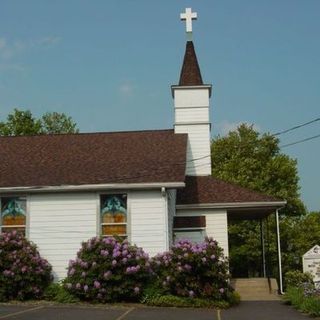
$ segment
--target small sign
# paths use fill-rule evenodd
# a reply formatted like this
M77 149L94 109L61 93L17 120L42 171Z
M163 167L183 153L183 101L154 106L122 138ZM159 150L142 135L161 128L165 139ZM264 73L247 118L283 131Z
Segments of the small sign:
M303 255L303 272L309 272L314 277L313 280L317 288L320 288L320 247L319 245L315 245L315 246Z

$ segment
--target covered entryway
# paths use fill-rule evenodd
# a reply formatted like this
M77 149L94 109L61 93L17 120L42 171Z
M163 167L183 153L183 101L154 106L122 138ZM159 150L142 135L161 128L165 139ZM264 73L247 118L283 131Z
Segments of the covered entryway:
M279 215L278 210L286 204L284 203L276 203L242 204L242 207L230 208L227 210L228 224L228 232L230 271L233 278L232 284L240 294L244 300L272 300L277 299L276 293L283 293L283 288L281 258ZM247 253L250 247L258 247L258 250L251 255L251 259L247 259ZM271 246L276 249L276 256L272 260L270 249ZM244 239L248 240L244 245L241 241ZM248 238L253 242L249 243Z
M173 230L177 236L181 235L192 239L191 234L196 236L197 239L207 236L214 238L224 250L225 256L230 257L230 243L234 243L230 238L229 231L234 221L254 221L258 224L259 228L255 231L258 237L258 246L260 250L255 258L255 262L259 267L257 272L248 272L244 275L243 271L247 271L251 268L243 260L233 265L231 253L231 273L236 279L241 275L245 278L260 278L267 279L268 287L271 291L274 290L274 285L269 284L273 274L277 277L278 290L281 293L283 289L282 280L279 217L278 210L285 206L286 202L277 198L244 188L234 184L226 182L211 176L186 176L186 187L178 190L177 195L176 218L181 220L174 221L173 226ZM270 256L268 250L270 243L270 234L276 234L276 239L274 244L277 250L277 256L274 262L269 261ZM274 228L270 228L272 219ZM251 231L244 229L244 233ZM271 272L274 266L275 271Z

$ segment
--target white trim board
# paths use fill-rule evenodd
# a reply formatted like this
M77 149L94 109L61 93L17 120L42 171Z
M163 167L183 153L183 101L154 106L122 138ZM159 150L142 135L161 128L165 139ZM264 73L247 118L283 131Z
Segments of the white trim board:
M272 207L279 208L284 206L287 202L285 201L272 201L268 202L245 202L223 203L206 203L196 204L176 205L176 209L205 209L209 208L218 209L227 209L248 208L259 208Z
M114 190L133 189L137 190L141 189L156 189L164 187L165 188L181 188L186 186L184 182L162 182L157 183L126 183L104 184L94 184L72 185L50 186L38 186L16 187L0 187L0 194L2 193L31 192L50 192L73 191L89 191L110 190Z

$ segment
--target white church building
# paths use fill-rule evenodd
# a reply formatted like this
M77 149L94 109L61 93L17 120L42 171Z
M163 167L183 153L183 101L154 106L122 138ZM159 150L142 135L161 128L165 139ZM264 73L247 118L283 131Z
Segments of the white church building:
M212 86L203 82L193 42L189 36L186 46L179 82L171 87L174 111L173 129L123 132L109 132L30 136L0 137L0 196L1 206L0 233L16 229L25 233L26 237L37 245L42 256L51 263L56 280L65 277L69 260L74 258L82 242L92 237L99 236L119 235L128 238L130 242L139 245L152 256L169 249L173 242L180 238L188 238L198 242L209 236L217 240L228 257L228 218L264 217L284 206L284 201L219 180L212 176L210 151L211 127L209 112ZM192 21L197 16L188 9L181 16L187 23L187 34L192 33Z

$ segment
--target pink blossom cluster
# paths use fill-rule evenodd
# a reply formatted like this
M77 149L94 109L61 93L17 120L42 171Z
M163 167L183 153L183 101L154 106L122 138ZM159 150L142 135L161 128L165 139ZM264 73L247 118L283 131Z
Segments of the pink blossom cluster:
M135 300L139 298L143 284L149 279L152 273L149 257L141 248L129 244L127 240L119 240L113 237L107 237L101 238L95 237L83 243L81 248L77 254L76 259L69 262L68 272L68 276L65 280L65 288L82 299L94 301L115 301L123 299L127 300L130 299Z
M211 238L206 238L204 242L195 244L188 240L181 240L172 246L171 250L158 255L152 259L152 266L164 293L182 296L212 298L221 299L232 289L229 284L228 264L227 259L224 258L222 249L219 247L217 242Z
M6 299L17 298L22 299L39 297L42 295L44 288L52 281L51 271L51 267L47 261L41 257L34 244L30 243L25 237L16 231L0 234L0 287L5 289L2 299Z

